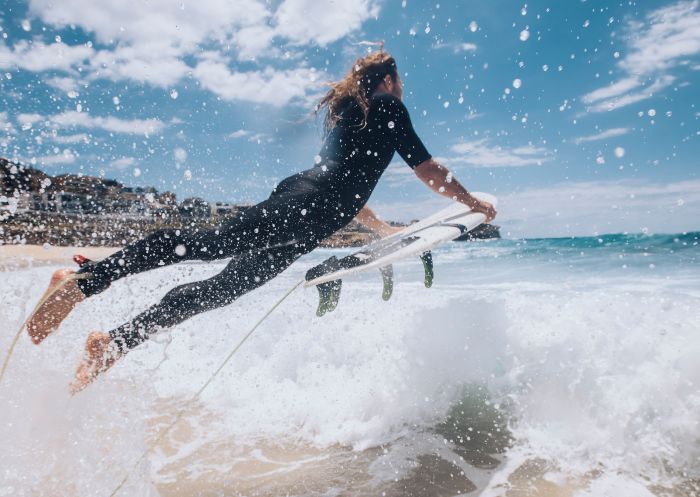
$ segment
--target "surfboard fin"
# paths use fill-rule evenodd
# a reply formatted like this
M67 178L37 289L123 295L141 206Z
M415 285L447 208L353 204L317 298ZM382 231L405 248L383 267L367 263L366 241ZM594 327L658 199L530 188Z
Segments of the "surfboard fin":
M420 258L424 267L425 276L424 283L426 288L430 288L432 286L434 277L433 261L431 251L427 251L420 255Z
M316 285L319 295L319 304L315 315L320 317L334 310L337 306L339 299L343 281L339 279ZM306 272L305 278L307 282L324 275L331 272L336 271L342 267L342 260L338 260L334 255Z
M390 265L380 268L383 280L383 286L382 297L384 301L388 301L391 297L393 292L393 267L390 263Z
M319 293L319 303L316 314L319 318L329 312L332 312L336 308L339 301L340 293L342 285L342 279L332 281L320 284L316 286Z

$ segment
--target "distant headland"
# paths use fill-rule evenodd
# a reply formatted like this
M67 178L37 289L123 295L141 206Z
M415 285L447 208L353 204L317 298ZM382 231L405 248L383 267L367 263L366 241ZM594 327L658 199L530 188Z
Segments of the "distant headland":
M186 198L179 202L175 194L168 191L162 193L152 187L128 187L115 180L79 174L65 174L52 176L36 168L19 164L0 157L0 244L48 244L56 246L121 246L132 242L157 229L184 227L216 227L225 217L238 215L251 205L247 204L222 202L210 202L198 197ZM354 220L344 229L324 240L321 245L327 247L361 246L372 240L372 233ZM483 225L467 238L499 238L498 227Z

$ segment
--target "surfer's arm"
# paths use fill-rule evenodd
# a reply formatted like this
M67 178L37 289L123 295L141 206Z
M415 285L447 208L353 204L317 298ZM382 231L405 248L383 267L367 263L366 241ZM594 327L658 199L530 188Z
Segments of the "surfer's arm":
M372 210L365 206L360 211L355 218L356 221L382 236L387 236L401 229L392 226L378 218Z
M496 217L496 212L494 208L490 203L480 200L469 193L459 182L447 168L431 158L421 163L414 168L416 176L432 190L441 195L450 198L466 205L474 211L484 213L487 218L486 223L492 220Z

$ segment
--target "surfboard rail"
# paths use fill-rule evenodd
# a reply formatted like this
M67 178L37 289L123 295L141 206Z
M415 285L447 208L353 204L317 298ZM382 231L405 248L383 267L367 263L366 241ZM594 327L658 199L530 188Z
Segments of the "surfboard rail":
M483 224L486 219L485 214L473 212L467 205L455 202L444 209L393 234L369 244L349 255L339 259L334 255L306 272L304 287L315 286L319 293L319 304L316 315L321 316L334 310L337 306L342 286L342 278L373 269L380 269L383 280L382 298L388 301L393 292L393 270L392 263L405 258L416 255L421 258L425 272L425 286L429 288L432 284L434 276L431 249L441 243L455 239ZM496 206L498 201L493 195L478 192L473 195Z

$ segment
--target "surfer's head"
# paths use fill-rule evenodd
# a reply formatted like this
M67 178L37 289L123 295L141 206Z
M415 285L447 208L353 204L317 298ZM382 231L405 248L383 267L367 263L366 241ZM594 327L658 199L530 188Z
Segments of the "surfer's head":
M328 84L331 88L321 100L317 106L317 113L326 106L327 112L324 123L326 132L330 131L338 121L340 113L350 100L355 100L360 106L364 114L363 125L366 125L369 108L369 98L377 91L391 94L401 99L402 94L402 86L395 59L385 51L379 50L357 59L353 66L343 79Z

